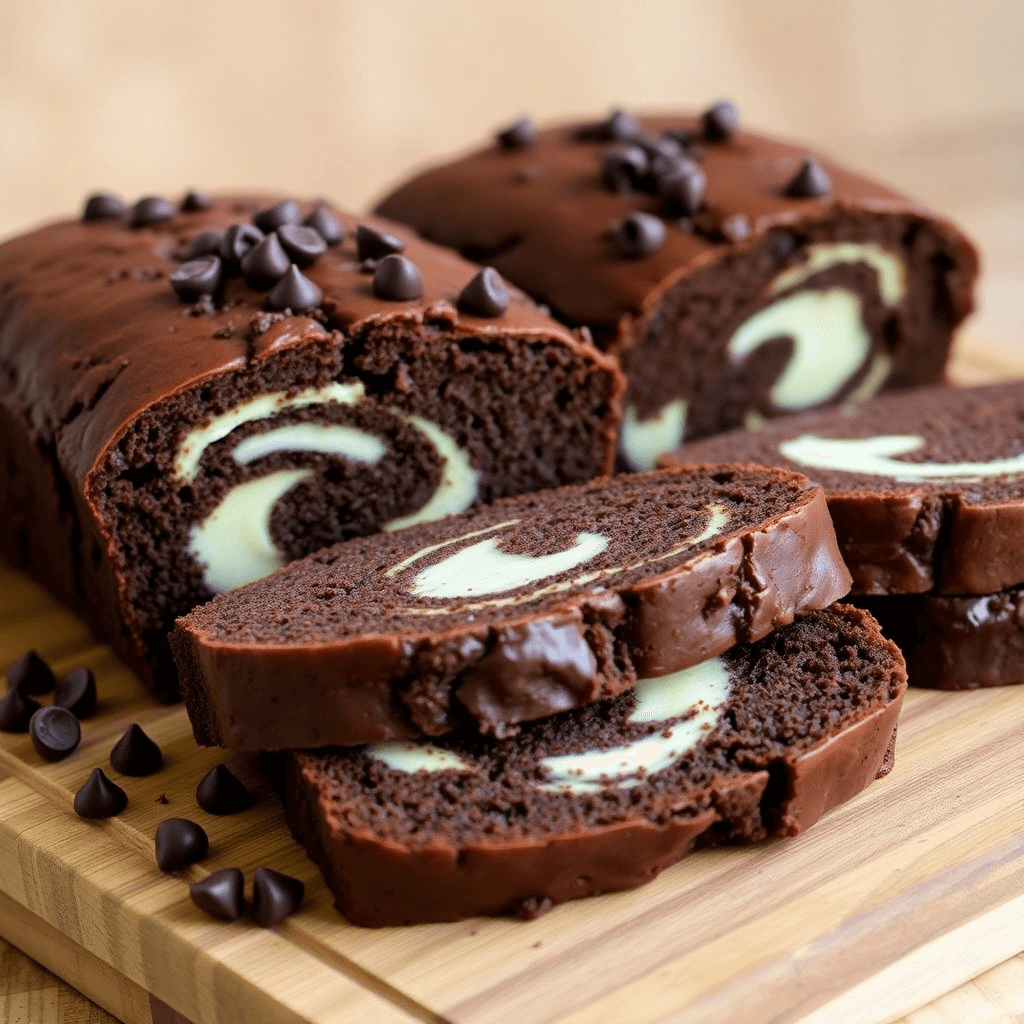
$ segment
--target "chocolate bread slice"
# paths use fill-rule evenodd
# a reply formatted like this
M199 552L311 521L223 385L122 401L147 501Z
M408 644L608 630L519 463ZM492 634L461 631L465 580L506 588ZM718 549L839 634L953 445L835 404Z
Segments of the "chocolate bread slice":
M357 748L287 755L284 807L291 830L323 872L341 913L355 924L375 926L449 920L515 911L531 917L567 899L639 886L696 847L796 835L891 768L896 722L907 683L901 657L869 615L840 604L802 619L760 640L671 675L639 681L634 691L528 725L514 738L499 740L454 734L433 742L390 741Z
M573 325L587 325L599 345L618 356L629 380L621 445L622 460L632 469L652 469L658 457L682 442L775 416L942 379L953 330L971 310L977 259L973 247L954 226L911 200L807 150L741 130L734 106L720 104L701 117L636 117L618 110L607 121L501 133L494 145L413 177L381 201L377 211L498 270Z
M316 553L261 581L217 598L181 619L171 639L197 741L248 750L325 746L444 733L458 726L500 736L514 732L517 724L617 694L640 678L673 672L765 634L804 613L829 605L849 589L822 494L797 473L748 467L704 466L689 471L631 475L507 499L434 523L347 542Z
M92 197L81 220L58 223L0 245L0 553L31 572L89 619L163 698L178 690L166 637L177 616L211 597L331 542L443 516L485 500L591 478L611 469L622 379L613 362L546 316L526 297L480 269L385 222L348 217L323 205L255 197L211 199L191 193L179 204L149 196L128 209L112 196Z

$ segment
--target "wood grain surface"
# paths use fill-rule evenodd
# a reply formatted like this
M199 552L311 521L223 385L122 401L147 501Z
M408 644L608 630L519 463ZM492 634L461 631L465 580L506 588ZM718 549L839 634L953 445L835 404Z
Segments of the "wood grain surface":
M459 1024L623 1021L882 1022L910 1013L1024 950L1024 766L1020 760L1024 687L966 693L911 692L901 719L896 770L795 840L695 854L642 889L564 905L532 924L503 919L374 931L352 927L337 915L318 873L284 829L281 809L251 758L231 758L230 765L260 797L254 807L235 817L213 818L196 807L194 786L224 754L195 747L183 708L155 706L126 668L71 615L25 577L0 566L0 665L34 645L59 673L84 663L97 673L102 707L83 727L83 744L57 765L42 763L25 735L0 738L0 933L130 1024L260 1022L450 1020ZM272 929L213 921L190 903L187 883L228 864L251 874L261 863L303 878L309 892L301 912ZM95 765L109 769L108 753L127 723L140 722L165 752L165 768L150 779L115 779L129 792L129 808L117 819L89 824L71 812L71 797ZM25 984L22 961L5 947L0 1009L11 1020L103 1020L97 1008L52 985ZM958 1003L936 1004L907 1018L915 1024L941 1024L962 1011L1007 1021L1022 1011L1019 957L955 993ZM209 831L209 859L174 876L156 870L152 845L156 824L170 815L194 818ZM980 346L966 347L959 360L961 377L978 379L1015 368Z

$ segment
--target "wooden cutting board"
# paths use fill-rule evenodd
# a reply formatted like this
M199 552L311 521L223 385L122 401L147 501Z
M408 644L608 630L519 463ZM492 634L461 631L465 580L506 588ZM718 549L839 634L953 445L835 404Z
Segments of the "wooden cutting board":
M376 930L355 929L337 915L319 875L285 830L280 807L252 758L230 758L230 765L260 797L254 808L234 817L214 818L197 808L195 784L224 754L195 747L184 709L153 704L128 670L71 615L28 579L0 565L0 665L33 646L61 673L84 663L97 673L102 707L83 727L82 746L63 763L45 764L25 736L0 735L0 934L129 1024L199 1024L445 1020L467 1024L683 1021L869 1024L905 1014L1024 949L1024 686L968 693L910 692L901 721L895 770L797 839L750 848L708 851L689 857L643 889L563 905L537 921L473 920L457 924ZM302 877L308 888L303 910L272 930L212 920L190 904L187 883L223 866L240 866L248 877L262 864ZM130 722L139 722L164 750L165 768L148 779L117 779L129 793L129 806L120 818L89 824L72 814L71 797L96 765L109 770L109 750ZM211 854L202 864L170 877L154 866L153 837L158 822L173 815L199 820L211 837ZM997 350L975 343L962 347L957 366L961 379L978 380L1024 369Z

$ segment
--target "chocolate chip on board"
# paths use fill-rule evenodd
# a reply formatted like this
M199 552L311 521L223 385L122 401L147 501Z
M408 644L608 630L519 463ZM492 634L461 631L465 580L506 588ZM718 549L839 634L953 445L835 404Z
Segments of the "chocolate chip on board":
M0 732L13 733L23 733L28 731L30 721L35 712L40 709L40 705L30 697L26 696L17 689L10 689L0 701Z
M25 695L35 696L51 692L56 684L54 673L50 667L35 650L28 650L9 666L6 673L8 689L15 689Z
M207 877L190 885L190 897L195 905L212 916L223 920L234 921L241 917L244 907L244 876L239 868L225 868L214 872Z
M269 927L279 922L299 908L305 893L305 886L300 880L266 867L259 867L254 874L252 901L253 918L260 927Z
M92 772L87 780L75 795L73 804L76 815L85 819L103 819L120 814L127 807L128 799L126 792L110 780L98 766Z
M170 873L181 869L201 860L207 855L209 848L208 836L203 828L193 821L182 818L170 818L160 823L156 830L155 841L155 855L157 864L161 871Z
M97 702L97 688L93 672L88 667L78 667L71 671L57 684L53 701L54 705L69 710L80 720L89 717L95 713Z
M208 772L199 783L196 790L196 799L199 806L208 813L221 816L235 814L248 808L253 803L253 796L241 781L230 770L225 764L220 763Z
M134 777L143 777L156 773L162 767L163 761L162 754L159 747L144 731L137 723L131 723L112 750L110 756L110 763L121 774Z
M29 732L33 746L40 757L49 762L56 762L70 755L78 746L81 740L81 728L78 720L70 710L57 706L41 707L32 715L29 725Z

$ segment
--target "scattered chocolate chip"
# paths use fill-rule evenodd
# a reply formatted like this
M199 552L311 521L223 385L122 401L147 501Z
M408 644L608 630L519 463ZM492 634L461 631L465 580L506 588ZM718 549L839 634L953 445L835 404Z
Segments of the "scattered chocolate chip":
M819 198L830 194L832 190L832 182L830 177L821 165L813 159L806 159L797 173L788 183L785 188L785 194L790 197L801 198Z
M120 197L111 193L99 192L88 196L83 207L82 221L92 221L108 219L117 219L123 216L127 206Z
M725 141L732 138L739 131L739 112L735 104L730 101L723 101L715 104L702 114L702 120L705 138L709 141L716 142Z
M223 232L213 229L202 232L191 241L185 253L185 261L208 255L220 255L224 238Z
M225 868L214 872L204 879L190 885L190 897L197 907L214 917L229 921L234 921L241 917L244 907L244 877L242 871L237 868Z
M222 261L217 255L205 255L182 264L169 274L169 281L177 296L184 302L194 302L204 295L211 295L220 286L222 271Z
M624 144L609 150L603 157L601 169L602 182L614 192L629 192L639 187L642 180L648 171L649 163L647 155L643 149L634 145Z
M303 221L304 226L312 228L320 234L328 246L332 247L341 243L346 237L345 231L341 224L331 211L326 206L318 206Z
M527 117L521 117L496 134L496 141L501 148L508 150L516 150L528 147L535 143L537 136L537 129L533 121Z
M75 812L78 816L87 819L102 819L120 814L127 807L128 799L126 792L110 780L100 768L95 768L85 783L76 793L73 804Z
M293 199L285 199L268 208L256 212L252 217L252 223L264 232L269 233L286 224L298 224L301 220L301 212L298 202Z
M411 261L399 255L389 255L381 259L374 272L373 283L373 293L378 298L396 301L407 301L419 298L423 293L423 279L419 268Z
M50 667L38 654L35 650L29 650L9 666L6 673L8 689L15 689L26 695L34 696L44 694L52 690L56 684L56 679Z
M666 135L661 135L651 132L641 131L630 141L635 145L641 148L652 161L657 158L670 161L685 156L684 148L674 139Z
M170 201L163 197L157 196L146 196L137 201L131 209L129 216L129 226L133 228L139 228L171 219L175 212L175 207Z
M267 301L268 306L274 310L290 309L294 312L303 312L315 308L322 300L323 294L320 288L301 273L296 265L292 264L269 293Z
M301 268L308 267L327 251L327 242L314 227L290 224L280 227L277 231L277 235L284 250L294 263Z
M209 841L205 830L198 824L187 819L179 818L170 818L160 823L156 830L155 841L155 854L157 865L162 871L170 873L181 869L201 860L207 855L209 848Z
M68 710L79 719L87 718L95 713L97 701L97 689L93 672L85 666L71 670L57 685L54 697L54 705Z
M253 799L252 795L242 782L235 776L225 764L220 763L208 772L199 783L196 790L196 799L199 806L208 813L215 815L231 815L242 811L251 806Z
M619 108L614 108L608 118L603 121L583 126L578 133L579 138L609 141L622 141L631 139L640 133L642 129L639 122L635 116Z
M356 230L357 254L359 260L380 260L389 255L401 253L406 247L404 240L396 236L365 225L359 225Z
M112 750L110 756L110 763L121 774L134 777L148 776L160 770L163 763L162 753L156 743L134 722L126 730Z
M656 216L641 212L636 212L625 217L614 229L614 236L622 254L631 258L644 257L654 252L663 244L666 234L665 224Z
M270 289L288 270L292 264L276 233L270 233L241 259L241 269L246 281L251 287L262 290Z
M78 720L70 710L57 706L41 707L32 715L29 726L29 732L34 747L39 756L47 761L53 762L61 760L71 754L78 746L81 740L81 729Z
M234 266L238 265L247 253L264 239L264 234L260 229L250 224L233 224L225 231L220 254L225 263Z
M658 191L665 203L667 212L673 216L689 216L699 211L704 201L706 190L706 176L699 166L689 161L677 165L675 170L659 179L658 184Z
M300 880L266 867L260 867L254 872L252 902L253 918L260 927L269 927L279 922L298 909L305 893L305 886Z
M492 268L488 267L477 273L463 289L458 297L458 307L465 312L484 317L500 317L508 308L510 297L508 290L500 274Z
M726 218L721 224L719 229L723 237L728 241L735 243L743 241L750 235L751 225L748 217L740 212Z
M15 733L23 733L28 731L30 721L35 712L40 709L40 705L30 697L26 696L16 689L11 688L0 701L0 732Z
M206 194L195 190L189 190L181 201L180 208L182 212L197 212L209 209L213 206L213 199Z

